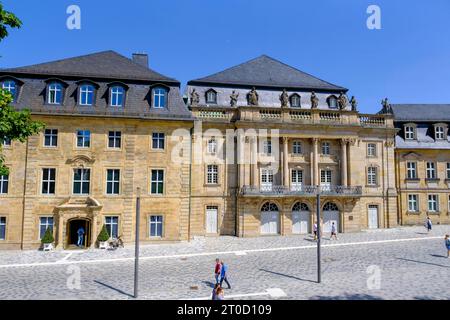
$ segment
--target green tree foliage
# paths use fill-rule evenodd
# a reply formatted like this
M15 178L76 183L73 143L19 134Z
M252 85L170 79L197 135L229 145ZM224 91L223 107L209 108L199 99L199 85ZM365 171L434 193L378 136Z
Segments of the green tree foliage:
M29 110L16 111L10 104L13 100L13 98L10 93L4 90L0 90L0 175L8 175L8 169L4 164L4 157L2 151L2 147L4 139L16 140L21 142L25 142L27 138L41 131L44 127L43 123L32 120ZM8 35L8 28L20 28L22 22L12 13L4 10L2 5L0 2L0 41Z
M104 242L109 240L110 236L108 233L105 225L103 225L102 229L97 239L100 242Z
M41 239L41 243L44 244L49 244L54 242L54 238L51 230L49 229L51 228L47 228L43 238Z

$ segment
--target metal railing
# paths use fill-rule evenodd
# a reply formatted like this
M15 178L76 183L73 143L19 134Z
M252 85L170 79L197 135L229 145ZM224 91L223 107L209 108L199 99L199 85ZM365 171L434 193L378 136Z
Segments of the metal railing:
M245 186L241 188L241 195L271 195L294 196L314 196L318 194L322 195L339 196L362 196L362 186L338 186L340 185L332 186L312 186L308 185L291 187L275 185L269 186L265 186L258 187L256 186Z

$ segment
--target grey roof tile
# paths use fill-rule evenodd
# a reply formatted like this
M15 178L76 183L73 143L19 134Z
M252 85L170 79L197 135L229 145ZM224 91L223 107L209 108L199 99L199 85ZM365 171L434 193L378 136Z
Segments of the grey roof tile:
M209 76L194 80L190 80L188 84L223 84L236 85L255 86L297 88L302 89L341 91L349 91L346 88L329 83L281 62L265 55L262 56Z
M419 121L450 121L450 104L391 104L392 107L395 121L410 121L414 122Z

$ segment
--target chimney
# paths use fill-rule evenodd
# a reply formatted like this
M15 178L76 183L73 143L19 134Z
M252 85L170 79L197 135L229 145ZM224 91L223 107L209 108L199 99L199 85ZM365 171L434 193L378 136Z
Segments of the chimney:
M133 53L132 56L132 60L136 63L146 68L149 68L149 65L148 54L144 53Z

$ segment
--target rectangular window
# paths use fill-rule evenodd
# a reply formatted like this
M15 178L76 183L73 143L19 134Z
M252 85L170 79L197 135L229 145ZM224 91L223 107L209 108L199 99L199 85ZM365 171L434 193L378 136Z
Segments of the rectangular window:
M428 195L428 211L431 212L438 212L439 208L439 206L438 195Z
M369 186L376 186L377 184L377 168L375 167L368 167L367 172L367 181Z
M322 154L325 155L330 155L330 143L328 142L323 142L322 145Z
M302 154L302 147L301 142L297 141L294 141L292 146L293 150L293 154L297 155Z
M407 179L417 179L417 163L415 162L407 162Z
M0 178L0 194L6 194L8 193L9 181L9 175L1 175Z
M408 195L408 211L413 212L418 212L418 195Z
M216 165L208 165L207 168L207 184L218 184L218 166Z
M435 139L438 140L443 140L444 138L444 127L438 126L439 127L435 127Z
M216 154L217 152L217 140L213 138L209 140L208 139L207 148L207 153L210 154Z
M150 235L148 236L153 237L162 237L163 235L163 216L161 215L152 215L151 217L150 215L150 220L149 224L151 225L149 227Z
M56 169L54 168L43 168L42 171L42 186L41 190L42 194L47 195L51 195L55 194L56 178Z
M297 191L301 190L303 182L303 172L302 170L294 169L291 172L291 184L292 190Z
M115 86L117 87L112 87L110 90L111 95L110 99L111 101L110 105L113 107L122 107L123 105L124 92L124 88L119 86Z
M163 194L164 190L164 171L162 170L152 170L151 173L151 194Z
M446 176L449 181L450 179L450 162L447 163Z
M105 217L105 224L107 231L111 238L118 238L118 229L119 223L118 225L119 219L119 217L117 216L109 216Z
M107 172L107 194L110 195L118 195L120 192L120 170L118 169L108 169Z
M450 212L450 194L448 197L448 212Z
M82 148L88 148L90 147L91 133L89 130L77 130L77 147Z
M321 185L331 185L332 171L330 170L321 170Z
M94 95L94 87L91 85L84 85L80 87L80 105L85 106L89 106L93 105Z
M427 162L427 164L426 175L427 179L436 179L436 172L435 163L433 162Z
M405 127L405 139L407 140L411 140L415 139L415 132L414 127L410 126L406 126L408 127Z
M44 146L47 147L57 147L58 141L58 130L56 129L45 129L44 134Z
M53 234L53 226L54 224L53 217L40 217L39 234L39 240L41 240L44 236L47 229L51 229L50 230Z
M6 240L6 217L0 217L0 240Z
M109 131L108 138L108 147L111 148L116 148L120 149L121 147L121 131Z
M272 191L273 186L273 182L274 178L273 170L269 169L261 169L261 190L264 191Z
M74 169L73 191L73 194L82 195L88 195L90 191L90 169Z
M270 156L272 153L272 142L269 140L265 140L267 141L263 141L263 152L265 155Z
M373 143L369 143L367 146L367 155L370 157L375 157L376 155L376 144Z
M163 133L153 133L152 136L152 148L155 149L164 150L165 146L165 134Z

